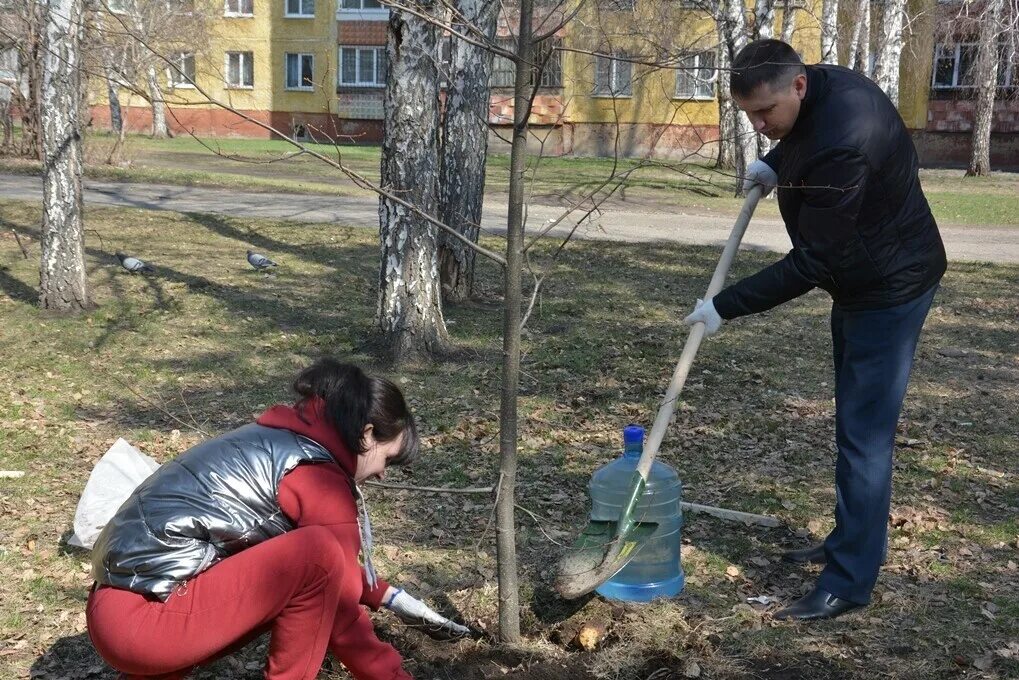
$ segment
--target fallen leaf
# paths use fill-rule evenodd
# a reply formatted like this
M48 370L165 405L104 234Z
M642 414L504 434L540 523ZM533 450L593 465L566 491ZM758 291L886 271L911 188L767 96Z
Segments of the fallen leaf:
M733 565L729 565L726 569L726 574L731 577L736 577L740 575L740 570L737 566Z
M701 674L701 669L699 665L696 661L691 660L684 664L683 673L684 677L689 678L698 678Z
M994 657L993 652L988 652L981 656L974 659L972 663L973 666L982 671L986 671L993 665Z

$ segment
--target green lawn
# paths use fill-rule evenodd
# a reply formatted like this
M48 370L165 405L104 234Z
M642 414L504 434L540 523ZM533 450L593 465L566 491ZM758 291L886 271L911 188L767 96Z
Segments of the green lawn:
M288 158L295 148L282 140L209 139L200 141L188 136L159 141L142 136L129 136L120 168L101 164L113 140L108 135L92 134L87 139L88 176L97 179L235 188L244 190L359 195L369 193L323 162L305 154ZM617 164L606 158L547 157L530 159L528 200L556 204L584 197L613 176L626 176L609 204L634 209L674 210L697 214L738 214L741 202L730 195L733 179L702 164L623 159ZM923 170L920 175L935 214L941 224L1019 225L1019 173L997 173L987 178L964 178L958 170ZM379 177L379 147L313 145L309 147L333 158L339 157L346 166L376 182ZM509 156L503 153L491 153L486 173L488 193L504 201L509 179ZM38 163L0 158L0 172L38 172ZM762 204L757 212L762 216L778 217L777 205L773 201Z
M483 643L434 644L379 613L378 628L404 652L409 672L419 678L674 678L701 668L703 678L940 679L971 677L1014 678L1019 672L1014 646L1019 625L1019 447L1019 267L953 263L931 313L901 423L889 555L872 607L840 620L806 627L774 623L768 607L746 603L762 594L788 602L810 583L817 570L781 564L778 551L824 535L832 524L832 385L826 297L818 291L760 317L733 322L702 347L661 456L678 469L689 501L778 515L788 528L766 530L689 515L683 530L687 590L673 601L623 609L595 600L571 606L549 594L550 562L585 519L589 474L617 454L624 424L649 424L685 334L679 321L706 285L718 253L712 248L576 242L565 252L526 331L520 416L521 464L518 514L525 648L516 651ZM87 643L82 612L88 586L88 556L64 545L79 494L95 461L120 435L163 462L201 439L197 429L216 432L245 423L268 404L287 399L288 380L311 359L326 352L365 362L375 304L378 248L375 235L360 228L90 207L87 219L106 241L87 235L86 258L97 310L74 318L48 317L37 310L39 206L0 199L0 469L25 471L21 479L0 479L0 678L113 678ZM456 362L380 368L400 382L420 420L425 452L418 464L387 476L387 481L424 485L487 485L496 481L501 312L497 271L482 264L479 283L487 298L444 310L454 342L466 350ZM487 496L436 495L369 489L382 575L490 630L496 618L491 501ZM559 631L579 617L607 620L612 636L593 654L565 649ZM258 678L265 640L197 675L202 678ZM131 276L116 266L116 249L145 253L158 268L154 277ZM243 256L251 246L282 263L274 277L251 271ZM748 275L775 256L741 252L735 275ZM8 227L16 227L31 257L24 258ZM542 243L533 264L544 264L552 245ZM334 668L323 678L347 677Z

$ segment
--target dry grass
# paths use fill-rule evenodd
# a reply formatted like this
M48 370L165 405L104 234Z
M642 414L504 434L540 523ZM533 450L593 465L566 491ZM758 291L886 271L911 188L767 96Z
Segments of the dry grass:
M813 626L780 625L745 598L764 594L786 602L808 587L816 571L780 565L777 552L826 533L832 509L832 398L826 296L816 292L763 316L731 323L701 351L662 457L680 471L688 500L779 515L789 528L774 531L688 516L683 561L689 584L679 599L637 608L614 608L598 600L565 604L546 586L557 545L584 522L589 473L617 453L621 427L632 421L648 424L684 334L679 319L704 286L718 253L709 248L584 242L570 248L525 336L519 502L536 516L519 515L525 649L508 649L487 643L436 644L379 614L378 628L404 652L409 671L422 678L677 678L699 671L705 678L895 678L1016 677L1019 622L1019 452L1019 268L970 264L952 266L927 324L901 426L889 557L872 606L860 613ZM0 200L0 453L2 469L25 470L23 479L0 481L0 678L113 678L89 646L83 623L88 557L65 546L77 498L96 459L121 435L161 461L171 458L200 437L163 411L216 432L242 424L268 404L287 399L287 380L310 358L327 352L372 362L360 349L370 334L378 256L375 238L368 230L114 209L90 209L87 248L90 281L100 308L71 320L46 317L36 311L38 207ZM428 454L413 468L393 474L392 481L433 485L485 485L495 480L500 312L496 305L479 303L447 309L452 335L473 359L392 369L420 417ZM440 607L491 630L495 623L494 550L486 498L371 490L383 574ZM589 654L565 649L555 634L566 621L595 615L608 619L611 631L603 649ZM202 678L256 678L265 652L264 641L198 675ZM157 275L133 278L115 265L116 248L153 261ZM282 263L275 277L254 273L243 260L249 246ZM746 275L774 256L746 252L736 273ZM483 293L499 291L494 270L480 272ZM8 228L21 232L32 258L24 259Z

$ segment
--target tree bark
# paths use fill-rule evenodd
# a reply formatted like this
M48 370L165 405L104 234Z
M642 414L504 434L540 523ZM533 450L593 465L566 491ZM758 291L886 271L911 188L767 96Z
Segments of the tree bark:
M757 146L756 135L746 114L733 105L733 130L735 155L734 160L736 178L735 193L738 197L743 195L743 180L748 165L756 159ZM744 0L722 0L720 7L721 11L720 24L724 43L729 52L727 56L730 65L738 53L748 43L747 36Z
M717 30L719 37L719 42L717 52L717 60L719 68L718 75L719 138L716 165L719 170L734 170L736 166L735 129L735 106L730 93L730 67L729 50L726 44L721 22L717 22Z
M532 25L533 0L520 0L520 19L516 51L514 93L514 123L511 154L506 256L504 275L504 309L502 386L500 412L500 471L498 504L496 509L500 638L505 642L515 643L520 641L519 594L516 551L515 490L517 470L517 430L521 332L521 281L523 261L524 213L523 205L527 149L526 140L529 121L533 46Z
M438 72L435 61L437 33L435 23L393 7L389 21L387 47L389 69L384 97L384 135L381 160L381 184L428 215L437 215L438 139ZM396 361L445 353L448 345L448 336L442 311L438 267L438 229L417 214L383 196L379 199L381 258L377 326L383 341ZM435 13L435 4L431 2L417 5L423 12Z
M877 58L875 66L874 80L889 97L897 107L898 103L899 70L902 45L902 30L906 0L889 0L885 3L881 24L881 33L879 41Z
M484 196L488 133L488 120L492 53L483 48L453 37L449 80L442 123L442 142L439 187L439 217L442 222L456 229L474 243L478 241ZM469 298L473 290L476 252L458 239L440 233L440 271L443 293L447 301L460 302ZM463 19L491 40L495 34L499 3L494 0L457 0L455 5ZM456 23L463 29L464 23Z
M830 64L838 64L838 0L822 0L821 43L821 63Z
M111 121L111 131L115 132L119 134L123 128L122 110L119 98L118 88L108 66L104 66L107 87L107 91Z
M754 39L770 39L774 37L775 17L775 8L776 0L757 0L755 10Z
M45 15L44 50L41 96L41 117L44 157L43 169L44 195L40 276L40 306L44 309L62 313L72 313L90 309L93 305L89 293L84 261L81 184L82 165L80 120L79 111L81 100L81 36L83 29L83 0L51 0Z
M856 11L853 32L850 42L850 53L846 63L847 67L869 76L870 46L870 0L859 0Z
M31 2L26 15L27 25L26 48L22 54L26 61L25 66L27 93L27 101L22 101L21 116L25 155L40 160L44 158L42 122L41 121L41 96L43 73L43 42L46 38L46 11L42 2Z
M794 0L785 0L781 29L781 41L791 44L792 36L795 26L795 15L796 9L794 5Z
M992 128L994 103L997 89L998 65L998 36L1000 32L999 21L1003 0L988 0L981 17L976 78L976 111L972 133L971 154L966 176L978 176L990 174L991 170L990 157L990 140Z
M158 83L155 66L150 64L147 69L147 81L152 112L152 138L166 138L171 136L167 125L165 103L162 92Z

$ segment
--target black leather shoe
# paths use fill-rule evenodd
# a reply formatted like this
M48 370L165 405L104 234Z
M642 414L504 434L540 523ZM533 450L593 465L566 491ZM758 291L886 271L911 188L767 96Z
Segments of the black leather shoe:
M809 563L818 564L826 564L826 559L823 542L815 545L800 549L782 552L782 559L788 562L799 564L805 564Z
M861 608L865 605L863 605L839 598L815 587L810 593L790 605L778 611L773 615L775 619L784 620L799 620L804 621L826 619L831 619L853 610Z

